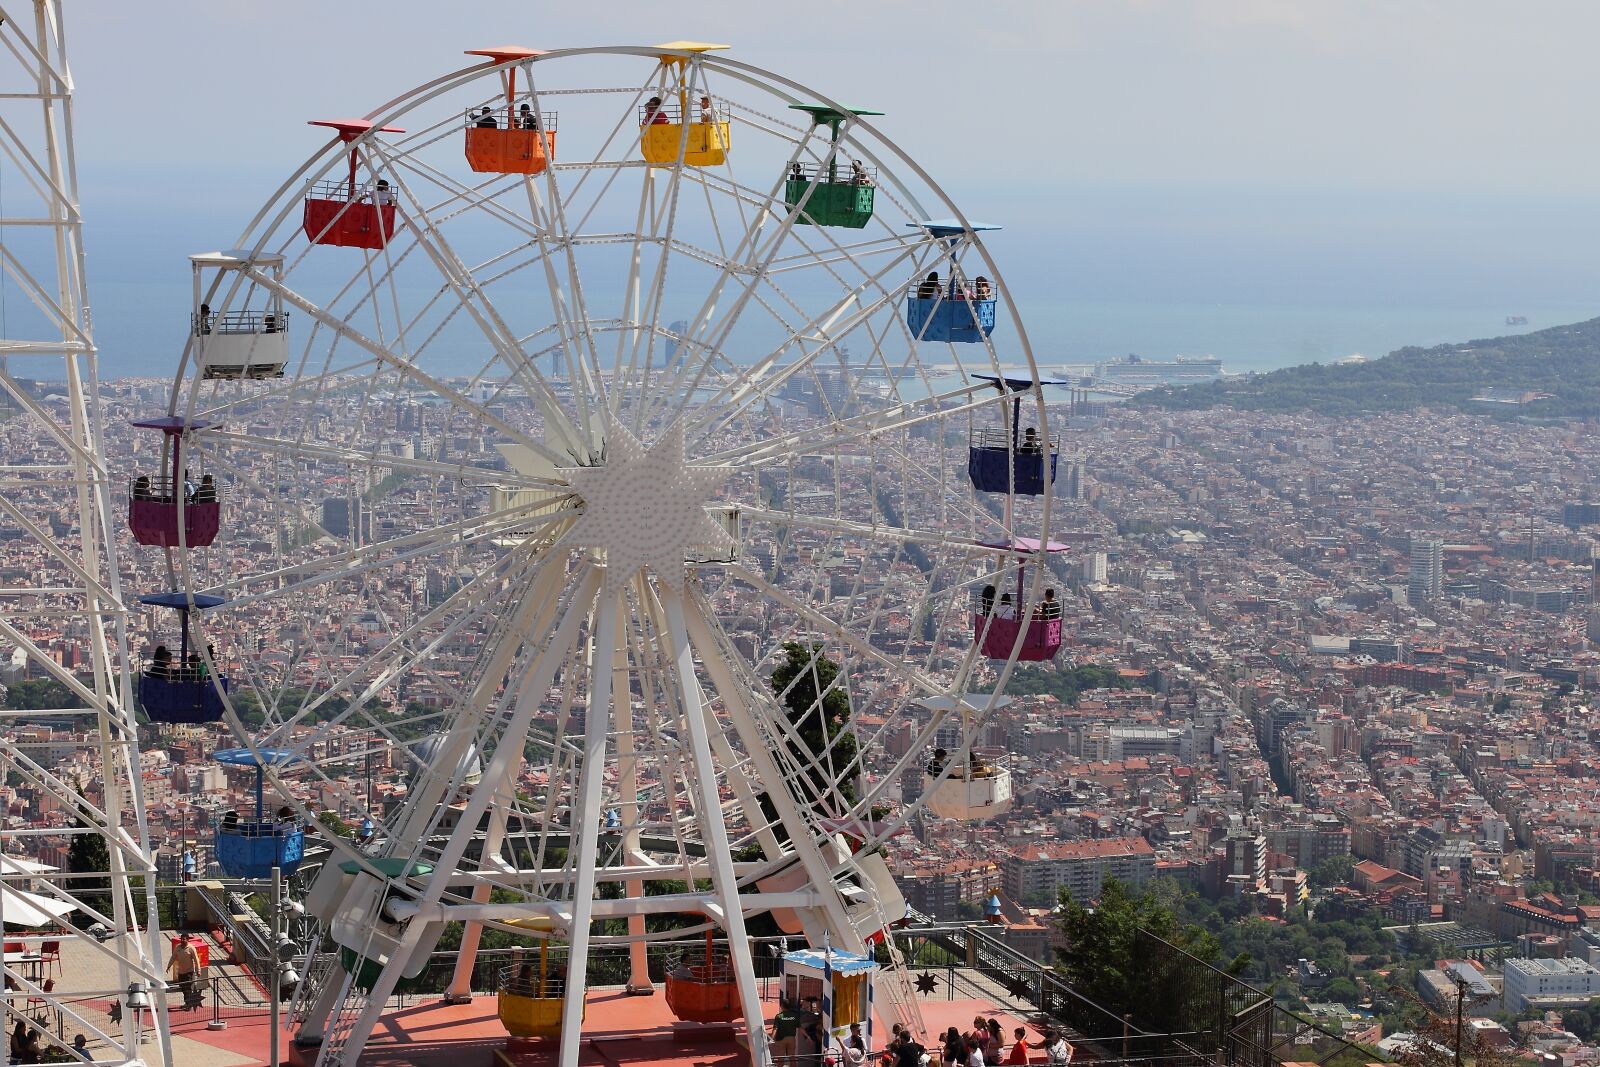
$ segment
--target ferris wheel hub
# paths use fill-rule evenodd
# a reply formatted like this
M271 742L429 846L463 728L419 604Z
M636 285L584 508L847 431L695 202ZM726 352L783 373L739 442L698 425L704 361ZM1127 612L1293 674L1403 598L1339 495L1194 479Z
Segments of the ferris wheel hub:
M605 583L607 592L620 591L640 569L649 569L672 589L682 589L686 556L696 549L726 552L733 544L731 536L704 509L718 493L732 472L730 467L689 464L685 459L682 427L674 423L647 449L625 426L614 426L608 439L603 463L562 470L582 502L582 511L568 536L570 544L604 549L607 568Z

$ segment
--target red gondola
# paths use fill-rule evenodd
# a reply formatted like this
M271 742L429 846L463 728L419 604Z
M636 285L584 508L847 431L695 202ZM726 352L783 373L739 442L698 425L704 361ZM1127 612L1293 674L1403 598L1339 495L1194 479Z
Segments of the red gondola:
M983 547L1019 553L1014 587L987 586L974 600L973 611L974 636L987 659L1009 660L1015 647L1018 661L1043 661L1052 659L1063 643L1061 607L1050 588L1037 603L1029 603L1024 596L1029 592L1026 577L1027 560L1030 555L1067 551L1067 545L1052 541L1042 544L1037 538L1014 538L1011 543L984 543ZM1003 580L998 586L1008 586Z
M315 244L374 249L382 249L395 230L396 211L394 191L386 180L380 179L370 187L357 185L358 149L352 143L375 127L371 121L363 119L313 120L308 124L329 127L337 131L341 140L350 145L348 178L344 181L320 181L313 184L305 199L303 227L307 237ZM404 133L399 127L377 127L379 132Z

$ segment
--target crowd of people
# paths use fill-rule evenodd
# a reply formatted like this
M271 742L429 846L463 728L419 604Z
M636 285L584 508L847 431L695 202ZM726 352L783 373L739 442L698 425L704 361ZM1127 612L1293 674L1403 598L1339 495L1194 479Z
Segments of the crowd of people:
M1037 1045L1028 1041L1025 1027L1015 1027L1008 1043L999 1019L977 1016L967 1034L952 1026L940 1037L937 1050L931 1050L897 1022L889 1041L875 1057L878 1067L931 1067L937 1054L940 1067L990 1067L994 1065L1018 1065L1041 1061L1053 1065L1066 1065L1072 1062L1073 1050L1062 1033L1047 1027ZM797 1006L784 1002L773 1021L772 1052L777 1062L804 1067L821 1067L828 1062L854 1067L873 1061L875 1055L864 1036L859 1022L850 1024L848 1033L836 1042L823 1027L817 998L806 998Z

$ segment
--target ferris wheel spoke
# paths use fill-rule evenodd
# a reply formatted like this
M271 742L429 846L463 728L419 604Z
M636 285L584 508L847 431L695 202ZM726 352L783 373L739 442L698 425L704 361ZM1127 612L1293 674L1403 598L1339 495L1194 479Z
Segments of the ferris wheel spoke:
M588 435L566 418L549 383L529 359L473 273L455 251L441 229L412 196L414 207L412 228L417 242L450 288L456 292L459 303L512 376L518 378L544 411L546 434L554 432L572 455L583 455L576 445ZM409 196L403 178L395 171L401 193Z
M200 439L205 442L213 442L244 454L267 453L297 460L313 459L365 470L384 470L460 482L470 477L489 479L504 487L531 490L545 490L555 494L570 493L570 486L563 480L546 479L510 470L502 470L461 463L455 464L313 443L223 430L206 430Z
M249 274L264 287L279 294L284 301L311 316L321 325L341 338L365 350L378 361L396 372L398 376L415 382L451 402L456 408L507 435L513 440L539 453L553 464L566 463L568 459L552 451L541 442L536 440L452 388L439 378L426 372L412 362L402 358L303 296L258 271L250 270Z

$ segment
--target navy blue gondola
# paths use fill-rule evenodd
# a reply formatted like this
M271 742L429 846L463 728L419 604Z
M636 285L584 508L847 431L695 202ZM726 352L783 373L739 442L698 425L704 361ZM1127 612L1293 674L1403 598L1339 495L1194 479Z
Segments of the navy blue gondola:
M266 812L264 800L264 765L283 766L301 759L298 754L284 749L263 748L254 753L249 749L218 750L213 756L218 762L236 766L253 766L256 771L254 818L225 817L217 828L214 843L214 857L225 875L242 879L267 879L275 865L285 878L295 873L305 857L305 833L297 818L274 818Z
M140 704L151 722L190 725L213 723L221 720L225 709L224 695L228 689L228 679L220 675L213 676L203 665L197 668L189 666L190 633L189 612L219 606L225 602L223 598L209 595L169 592L140 597L141 604L174 609L179 613L181 638L178 657L174 660L170 655L163 659L154 656L144 664L139 677L138 694Z
M980 374L973 377L992 383L1003 395L1011 395L1012 411L1010 427L973 429L969 437L969 480L978 491L1031 496L1043 495L1047 485L1055 481L1059 448L1058 438L1041 439L1032 430L1020 431L1022 393L1037 386L1070 384L1065 379L1042 379Z
M941 285L936 278L918 281L907 295L906 308L907 326L914 338L924 341L959 343L981 343L991 335L997 320L997 304L991 284L981 277L968 285L955 262L957 245L975 232L1000 229L993 225L981 223L963 224L953 219L907 224L920 228L948 247L950 278Z

